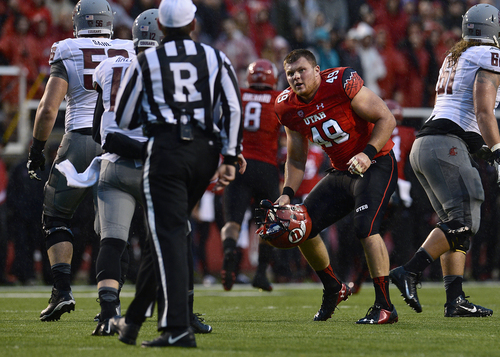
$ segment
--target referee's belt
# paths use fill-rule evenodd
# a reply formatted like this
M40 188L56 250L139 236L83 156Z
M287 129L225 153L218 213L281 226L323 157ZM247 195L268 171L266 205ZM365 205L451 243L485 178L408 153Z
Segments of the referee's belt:
M145 136L150 137L158 134L165 133L169 133L174 132L178 130L178 128L177 124L167 123L148 123L143 126L143 131Z

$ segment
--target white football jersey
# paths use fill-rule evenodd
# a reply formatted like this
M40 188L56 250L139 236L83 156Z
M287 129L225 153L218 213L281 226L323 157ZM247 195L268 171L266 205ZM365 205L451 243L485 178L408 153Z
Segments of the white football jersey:
M105 111L102 116L100 132L101 138L101 144L104 146L106 135L111 132L117 132L126 135L135 140L142 142L146 141L146 137L143 135L142 126L132 130L120 129L115 120L115 115L116 95L122 79L126 71L135 55L128 57L118 56L106 59L97 66L93 75L93 82L101 88L103 92L102 98Z
M482 69L500 73L500 49L495 47L482 45L470 47L462 53L455 66L450 66L449 59L449 55L444 61L439 73L439 77L436 86L436 103L431 118L435 119L444 118L448 119L459 125L462 129L468 132L474 132L481 135L477 122L474 110L473 97L473 86L477 70ZM497 92L495 108L500 102L500 93Z
M106 58L121 55L125 57L135 56L135 52L133 42L129 40L123 40L117 39L113 40L105 38L72 38L57 42L52 45L49 63L51 65L58 61L62 61L66 69L68 77L68 89L66 95L67 106L65 116L65 132L77 129L92 127L93 117L97 97L97 93L93 88L93 81L92 76L97 65Z

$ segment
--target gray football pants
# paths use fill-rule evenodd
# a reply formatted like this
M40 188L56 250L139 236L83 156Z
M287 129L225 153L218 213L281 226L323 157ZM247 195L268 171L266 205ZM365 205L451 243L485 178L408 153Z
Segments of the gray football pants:
M434 209L443 223L455 220L471 228L474 235L478 230L480 223L480 207L484 199L484 192L478 171L471 165L471 159L465 142L454 135L430 135L416 139L410 153L410 162L417 177L425 190Z

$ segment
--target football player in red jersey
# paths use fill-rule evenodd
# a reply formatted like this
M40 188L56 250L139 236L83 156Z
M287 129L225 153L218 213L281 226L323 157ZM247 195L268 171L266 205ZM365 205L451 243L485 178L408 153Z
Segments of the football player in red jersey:
M384 101L363 85L363 81L353 69L346 67L333 68L321 71L313 54L304 48L291 51L284 60L284 68L290 87L279 95L275 104L275 110L280 122L286 127L288 156L285 166L285 181L282 195L275 202L280 205L289 204L303 179L309 140L320 145L329 157L333 168L314 188L304 202L312 222L312 229L308 239L298 247L324 285L322 306L313 320L325 320L331 317L337 304L347 299L351 290L334 275L326 248L318 233L354 210L353 224L356 235L362 243L375 289L375 302L364 318L358 319L357 324L384 324L397 322L398 315L389 295L389 259L386 246L379 233L379 227L391 195L397 184L397 166L390 137L397 123Z
M244 128L243 135L243 149L242 153L247 162L247 168L244 174L236 174L235 180L225 188L223 202L225 224L221 231L221 238L223 243L224 257L221 275L224 289L231 290L235 280L235 273L238 267L238 257L236 245L245 212L252 203L258 204L261 200L267 198L276 199L279 195L279 174L277 158L280 125L274 113L274 102L280 92L275 90L277 81L277 69L273 63L265 59L259 59L249 65L247 71L247 79L249 88L241 89ZM273 247L264 242L260 242L258 266L252 283L254 287L269 291L273 289L266 275L266 270L271 260Z

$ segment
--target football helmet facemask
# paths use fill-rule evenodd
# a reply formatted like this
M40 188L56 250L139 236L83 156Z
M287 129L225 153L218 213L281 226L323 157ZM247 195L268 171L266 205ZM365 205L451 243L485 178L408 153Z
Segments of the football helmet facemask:
M263 200L260 204L260 208L256 209L255 220L258 225L263 225L255 232L264 240L274 247L281 249L288 249L296 247L303 243L309 236L312 227L312 223L306 208L303 204L287 205L282 206L274 205L270 200Z
M248 86L252 88L263 88L274 89L277 82L277 69L275 65L270 61L265 59L259 59L250 64L247 69L247 78Z
M105 0L80 0L76 5L73 11L73 22L74 36L77 38L92 35L107 35L107 37L111 38L113 34L113 20L114 16L109 3Z
M499 34L500 30L499 15L499 10L494 6L486 4L473 5L463 16L462 27L462 38L467 41L478 41L487 44L493 44L499 47Z
M137 47L155 47L159 45L161 40L164 36L158 25L157 20L159 13L158 9L150 9L145 11L138 15L134 21L132 28L132 34L134 45L137 53Z

